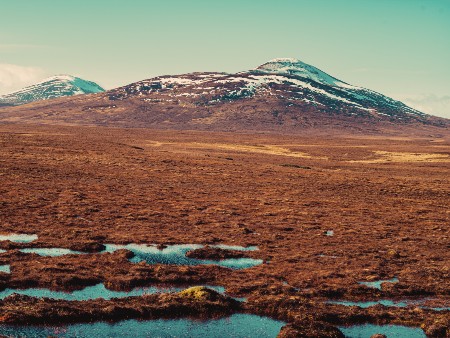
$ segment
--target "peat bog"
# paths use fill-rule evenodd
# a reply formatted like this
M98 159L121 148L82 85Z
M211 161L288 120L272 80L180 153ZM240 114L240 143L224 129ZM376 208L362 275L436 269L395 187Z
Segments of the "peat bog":
M450 160L450 138L445 135L430 134L413 136L302 135L257 134L100 128L61 126L16 125L0 125L0 287L5 296L0 302L0 334L17 336L24 332L57 336L77 332L120 332L141 326L148 331L170 319L182 332L187 327L197 331L196 319L206 321L201 332L220 331L225 324L237 338L236 330L257 323L270 327L267 336L293 337L303 334L319 337L360 336L387 328L410 334L444 337L449 333L449 261L450 183L448 179ZM214 285L219 293L209 289L188 287ZM429 154L425 162L419 154ZM13 295L14 290L30 290ZM96 323L84 323L86 317ZM45 323L54 328L38 326Z

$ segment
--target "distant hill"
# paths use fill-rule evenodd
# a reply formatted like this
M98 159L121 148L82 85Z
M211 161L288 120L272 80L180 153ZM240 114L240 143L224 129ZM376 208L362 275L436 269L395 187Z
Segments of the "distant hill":
M47 100L67 96L104 92L103 88L93 82L87 81L80 78L68 75L60 75L48 78L38 83L8 94L0 96L0 105L19 105L42 100Z
M217 72L201 72L172 76L160 76L134 83L102 93L87 96L81 95L74 97L38 102L19 107L0 109L0 121L14 121L135 127L146 127L168 129L192 129L230 131L255 131L273 130L295 132L304 130L308 128L323 129L327 128L377 132L385 128L395 130L401 127L428 127L449 128L449 120L428 115L409 107L401 102L371 90L349 84L297 59L283 59L272 60L254 69L233 74Z

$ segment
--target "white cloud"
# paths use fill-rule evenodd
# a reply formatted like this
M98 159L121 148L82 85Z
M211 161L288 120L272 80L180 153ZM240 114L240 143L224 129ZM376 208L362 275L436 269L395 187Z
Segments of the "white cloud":
M422 112L441 117L450 118L450 95L441 96L437 96L433 94L428 95L410 96L406 96L400 100L406 104Z
M43 79L46 74L44 70L40 68L36 67L30 67L22 66L11 64L0 63L0 95L8 93L22 88L26 86L37 82Z

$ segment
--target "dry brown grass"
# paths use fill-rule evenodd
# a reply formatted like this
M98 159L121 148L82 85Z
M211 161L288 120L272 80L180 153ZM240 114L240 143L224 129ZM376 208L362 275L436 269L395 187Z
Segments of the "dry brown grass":
M317 156L313 156L304 152L293 151L287 148L276 145L270 145L266 144L254 145L231 143L213 143L191 142L178 142L180 143L170 142L164 143L156 141L150 141L148 144L155 147L168 146L173 147L171 148L182 147L192 149L196 149L211 150L215 151L220 150L242 153L254 153L261 154L282 156L298 158L319 159L328 159L324 156L321 157Z
M410 163L413 162L428 162L432 163L441 162L450 162L450 156L446 154L434 153L423 153L401 152L394 152L377 150L373 152L377 158L373 159L350 161L348 162L361 163L375 163L398 162Z
M433 295L448 303L449 278L450 196L449 164L450 142L445 140L436 148L432 137L391 140L369 137L333 137L205 132L20 125L2 125L0 131L0 233L21 232L38 234L37 246L72 248L94 243L219 243L248 246L256 245L261 249L248 255L265 260L265 264L247 270L222 272L209 268L202 273L229 290L242 290L242 295L258 291L276 294L273 299L285 295L285 282L315 297L332 294L338 297L396 297ZM126 259L108 264L108 257L96 254L53 258L44 261L38 257L22 256L15 251L0 254L0 264L12 264L12 273L4 283L5 287L34 282L51 284L65 273L63 269L54 269L55 264L65 263L72 273L85 281L96 275L100 282L104 277L98 271L99 265L108 265L108 278L130 278L130 265L137 283L146 279L139 265L132 265ZM386 293L364 289L357 282L361 280L387 279L398 276L400 282ZM325 236L327 230L334 230L334 236ZM8 248L8 243L0 243L0 248ZM170 281L178 276L172 270Z

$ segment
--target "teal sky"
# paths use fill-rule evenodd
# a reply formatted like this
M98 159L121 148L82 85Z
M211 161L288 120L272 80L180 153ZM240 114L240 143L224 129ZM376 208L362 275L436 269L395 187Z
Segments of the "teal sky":
M95 81L107 89L163 74L176 74L197 71L221 71L234 72L253 68L275 57L295 57L347 82L369 88L401 100L433 114L450 117L450 0L228 0L224 1L188 0L94 0L61 1L49 0L0 0L0 94L43 77L56 74L71 74Z

